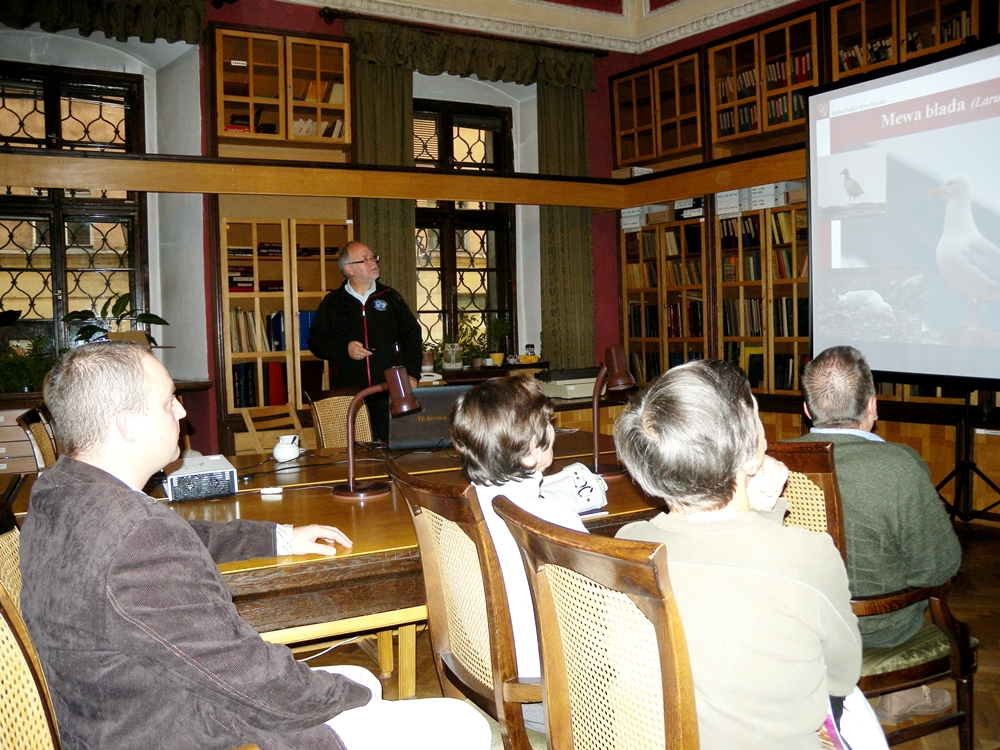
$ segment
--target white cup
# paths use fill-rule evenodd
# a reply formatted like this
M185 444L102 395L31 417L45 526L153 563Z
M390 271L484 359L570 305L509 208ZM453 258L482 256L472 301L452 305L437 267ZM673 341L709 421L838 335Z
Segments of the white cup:
M295 434L280 436L278 442L273 449L273 456L275 460L280 462L292 460L300 456L304 451L299 445L299 436Z

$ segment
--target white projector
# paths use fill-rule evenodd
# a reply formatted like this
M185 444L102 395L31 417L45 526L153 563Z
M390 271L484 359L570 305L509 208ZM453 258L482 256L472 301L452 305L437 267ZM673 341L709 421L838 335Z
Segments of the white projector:
M211 455L185 458L179 468L169 474L164 481L164 488L169 502L211 498L235 494L238 486L237 471L223 455Z

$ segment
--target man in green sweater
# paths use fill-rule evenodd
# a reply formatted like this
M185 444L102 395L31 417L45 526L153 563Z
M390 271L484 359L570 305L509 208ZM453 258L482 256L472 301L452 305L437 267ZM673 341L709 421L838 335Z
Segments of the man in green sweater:
M871 372L862 354L850 346L826 348L805 367L802 380L805 397L804 413L812 420L812 430L798 441L833 442L835 466L842 500L847 546L847 568L853 597L883 594L907 588L942 584L956 573L961 561L960 545L925 462L910 446L886 442L872 432L877 418L877 401ZM861 618L859 624L865 648L900 645L915 635L924 623L925 601L891 614ZM895 723L911 715L937 713L950 707L950 697L945 690L917 688L881 697L877 709L881 719Z

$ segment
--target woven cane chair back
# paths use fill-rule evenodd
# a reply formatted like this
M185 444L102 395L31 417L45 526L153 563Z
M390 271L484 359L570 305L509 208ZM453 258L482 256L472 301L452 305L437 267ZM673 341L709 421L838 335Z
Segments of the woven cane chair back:
M352 396L333 396L314 401L310 400L314 425L316 429L318 448L338 448L347 446L347 433L346 424L348 409L352 400ZM373 441L367 404L362 403L355 414L354 435L355 442L366 443Z
M0 747L22 750L59 750L60 744L57 726L48 691L38 658L18 610L5 590L0 586L0 686L4 698L0 713Z
M607 538L567 530L542 521L501 497L494 500L494 510L506 521L524 557L533 596L540 636L549 743L552 750L611 750L615 748L685 750L699 747L693 688L685 636L670 586L664 545Z
M46 421L38 408L31 408L17 418L18 423L24 431L31 445L36 462L37 467L39 471L55 464L58 457L57 447L45 424Z
M816 533L828 533L846 563L846 541L839 489L836 478L832 442L820 443L777 443L769 445L767 453L787 465L790 475L783 496L790 504L790 511L784 522L784 526L799 526Z
M300 446L306 448L311 446L307 435L303 429L293 405L289 403L281 406L246 408L240 409L248 433L251 439L254 452L260 454L269 453L277 441L279 436L293 433L299 435Z
M541 702L542 692L538 681L520 681L517 676L512 627L502 575L496 553L475 491L471 486L435 484L408 474L391 460L386 463L396 491L405 498L412 517L421 554L434 660L445 696L469 699L498 722L502 745L509 750L526 750L545 742L539 734L525 730L520 704Z
M19 614L20 614L20 594L22 582L19 566L19 531L16 526L10 530L0 535L0 583L6 590Z

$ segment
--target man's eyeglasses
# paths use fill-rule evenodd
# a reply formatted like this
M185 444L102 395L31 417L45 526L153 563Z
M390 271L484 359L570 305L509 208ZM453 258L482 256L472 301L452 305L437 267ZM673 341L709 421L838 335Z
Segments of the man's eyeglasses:
M364 264L373 261L376 263L378 263L380 259L380 255L371 255L367 257L357 261L352 261L345 264L345 265Z

